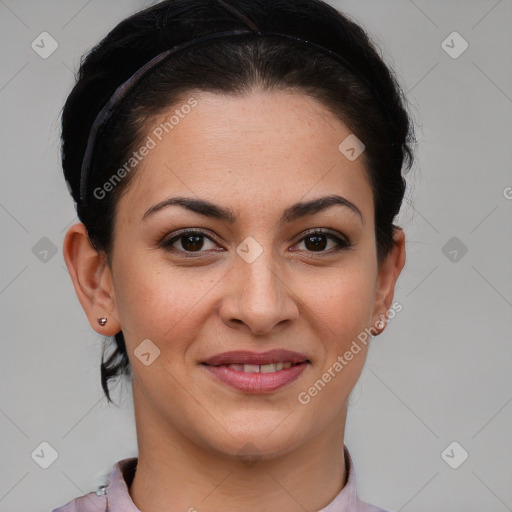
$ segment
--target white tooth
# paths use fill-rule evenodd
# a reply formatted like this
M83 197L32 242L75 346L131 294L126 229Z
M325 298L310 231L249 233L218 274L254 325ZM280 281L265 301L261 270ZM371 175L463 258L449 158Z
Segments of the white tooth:
M281 362L277 362L279 363L275 363L275 370L278 371L279 371L283 369L283 364L285 363Z
M284 362L283 365L283 369L287 369L291 367L292 365L292 363L290 362Z
M244 371L244 365L242 364L228 364L230 365L226 365L230 368L239 371Z
M276 364L267 364L265 365L261 365L260 368L260 372L263 373L268 373L277 371Z
M260 369L259 365L248 364L244 364L243 367L243 371L246 372L257 373L261 370Z

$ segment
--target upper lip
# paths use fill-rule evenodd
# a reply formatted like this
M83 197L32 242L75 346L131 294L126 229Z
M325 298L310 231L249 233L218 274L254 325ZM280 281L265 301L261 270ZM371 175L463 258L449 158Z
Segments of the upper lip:
M275 349L260 353L248 351L232 351L217 354L203 361L203 364L214 366L232 364L246 364L263 365L281 362L290 362L294 364L308 361L308 356L300 353L283 349Z

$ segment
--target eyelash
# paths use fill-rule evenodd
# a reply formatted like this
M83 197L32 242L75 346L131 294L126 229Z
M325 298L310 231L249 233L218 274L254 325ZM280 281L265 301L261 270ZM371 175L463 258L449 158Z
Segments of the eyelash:
M172 247L175 242L190 235L195 235L202 236L215 243L217 243L213 238L207 235L204 231L196 229L187 229L169 239L164 239L158 244L163 248L169 252L180 253L186 257L199 257L207 251L186 251ZM320 228L316 228L306 232L303 236L297 243L300 243L309 236L314 235L324 235L333 240L338 244L338 249L327 251L306 251L314 254L316 253L321 254L323 253L330 254L336 253L353 248L354 244L349 241L335 235L331 231Z

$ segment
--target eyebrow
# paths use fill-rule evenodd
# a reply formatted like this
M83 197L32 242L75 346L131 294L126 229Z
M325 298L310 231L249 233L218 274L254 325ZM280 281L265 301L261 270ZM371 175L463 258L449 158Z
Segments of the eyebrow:
M164 200L150 207L144 214L141 220L141 223L157 212L169 206L180 206L198 214L208 217L220 220L233 224L236 220L236 216L232 209L219 206L212 203L206 200L186 197L172 197ZM280 220L281 223L289 223L304 217L314 215L334 206L341 206L346 207L359 216L364 225L363 216L359 208L353 203L347 199L338 195L330 195L305 202L299 202L289 207L284 211Z

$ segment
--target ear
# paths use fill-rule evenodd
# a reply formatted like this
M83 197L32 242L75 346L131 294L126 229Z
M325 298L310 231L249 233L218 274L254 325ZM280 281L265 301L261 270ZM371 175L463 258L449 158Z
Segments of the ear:
M388 254L379 266L375 291L374 309L373 314L372 328L379 334L383 331L388 320L387 314L392 304L394 293L395 284L405 264L405 232L399 227L395 227L393 234L394 243Z
M91 245L86 228L82 222L70 227L66 233L63 245L63 255L78 298L88 318L91 327L97 332L106 336L112 336L118 333L121 329L118 317L111 271L107 263L105 254L97 251ZM99 317L106 317L108 322L102 327L98 322Z

